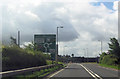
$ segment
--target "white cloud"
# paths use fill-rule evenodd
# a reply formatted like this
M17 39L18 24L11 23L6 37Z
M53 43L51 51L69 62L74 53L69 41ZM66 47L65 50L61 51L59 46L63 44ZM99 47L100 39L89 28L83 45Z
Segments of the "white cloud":
M118 1L115 1L113 7L114 10L118 10Z
M64 7L60 8L62 7L56 9L56 11L57 13L64 14L67 12L65 8Z
M35 14L30 11L26 11L25 14L29 16L27 17L32 17L30 18L36 20L40 21L40 18Z
M28 42L32 40L33 40L33 34L38 33L56 33L56 27L62 25L65 27L63 29L59 29L59 40L61 41L60 45L60 49L59 53L64 55L63 50L64 50L63 46L67 45L66 52L64 53L69 54L70 54L74 53L76 57L80 55L83 56L83 50L84 48L88 48L89 50L89 56L95 56L99 54L100 50L100 42L99 44L98 40L103 40L104 44L103 46L103 50L106 51L108 48L107 41L108 43L109 37L114 36L116 37L117 35L117 10L115 11L113 11L107 8L106 7L102 2L100 6L94 6L92 5L88 2L83 2L77 3L79 2L69 3L44 3L37 1L25 1L25 2L21 0L19 6L18 3L14 5L10 4L9 5L5 7L4 12L5 13L4 16L5 20L4 25L4 33L8 33L9 35L9 32L13 34L17 30L16 28L20 29L22 32L22 42ZM14 29L11 29L11 27L14 27ZM6 28L8 28L7 30L6 32Z
M25 46L29 46L28 45L33 43L31 42L24 42L24 44L20 45L21 48L25 48Z
M20 1L16 0L3 0L5 1L2 0L3 5L13 4L14 5L19 5L26 6L31 5L35 7L41 4L42 0L18 0Z
M117 20L118 18L117 11L113 11L109 9L103 4L102 5L102 2L100 6L93 6L88 3L84 3L80 4L81 3L76 3L72 4L68 3L69 4L65 4L64 8L68 10L68 13L66 13L70 16L71 22L73 26L77 31L80 35L80 37L76 40L73 42L66 43L64 44L63 42L63 46L62 45L62 43L60 47L62 47L65 45L68 45L69 46L68 53L73 49L75 49L71 47L75 47L78 49L71 52L76 53L76 57L79 53L79 55L83 55L83 52L82 49L87 48L89 48L89 56L98 56L100 52L100 45L98 41L98 40L102 40L103 42L103 51L107 51L108 49L108 44L107 44L109 40L110 37L117 37L118 32L117 29L118 29L117 24L118 26ZM91 40L93 39L94 41ZM82 52L80 52L81 50Z

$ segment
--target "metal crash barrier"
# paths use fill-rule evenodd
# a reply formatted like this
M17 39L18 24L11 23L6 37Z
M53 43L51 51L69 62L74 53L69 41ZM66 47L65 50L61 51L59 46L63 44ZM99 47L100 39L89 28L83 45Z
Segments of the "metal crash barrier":
M43 70L46 69L52 68L56 66L62 66L62 64L51 64L53 65L48 65L36 67L27 68L23 69L15 70L10 71L0 72L0 75L2 75L2 77L9 77L18 75L23 74L30 72L32 72L39 71L43 69Z

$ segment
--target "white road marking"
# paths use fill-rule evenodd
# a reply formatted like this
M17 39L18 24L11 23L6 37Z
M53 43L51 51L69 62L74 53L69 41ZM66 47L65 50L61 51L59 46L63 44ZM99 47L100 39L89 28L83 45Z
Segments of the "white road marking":
M92 77L96 79L100 78L98 79L103 79L101 77L89 69L88 69L84 66L81 64L80 64ZM98 78L97 78L97 77L98 77Z
M62 69L58 71L50 76L50 78L54 76L64 70L65 69ZM69 68L67 67L69 66L65 67L65 68ZM69 64L68 63L68 65L69 65Z
M50 76L51 77L52 77L64 70L65 69L60 69L62 70L58 71Z
M92 74L88 69L81 64L80 64L90 75L96 79L98 78Z
M90 73L91 72L96 76L101 79L103 79L101 77L89 69Z
M102 79L101 77L92 71L81 64L78 65L80 65L90 74L93 78L97 79L99 79L97 78ZM62 69L58 71L50 76L48 77L50 78L54 76L64 70L65 69ZM65 67L65 68L69 68L67 67L69 66Z

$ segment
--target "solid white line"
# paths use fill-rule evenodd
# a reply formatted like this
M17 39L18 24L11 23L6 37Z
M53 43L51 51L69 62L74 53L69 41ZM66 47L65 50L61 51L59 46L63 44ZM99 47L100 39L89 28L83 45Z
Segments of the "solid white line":
M62 70L58 71L50 76L51 77L52 77L64 70L65 69L60 69Z
M50 76L51 77L52 77L64 70L65 69L62 69L58 71ZM69 66L65 67L65 68L69 68L67 67ZM69 64L68 63L68 65L69 65Z
M96 79L98 78L92 74L88 69L81 64L80 64L91 76Z
M90 73L91 72L96 76L101 79L103 79L101 77L89 69Z

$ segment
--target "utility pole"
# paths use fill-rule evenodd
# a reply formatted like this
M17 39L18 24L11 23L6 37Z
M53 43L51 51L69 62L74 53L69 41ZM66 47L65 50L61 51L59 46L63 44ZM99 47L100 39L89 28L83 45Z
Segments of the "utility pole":
M20 48L20 31L18 31L18 45Z

